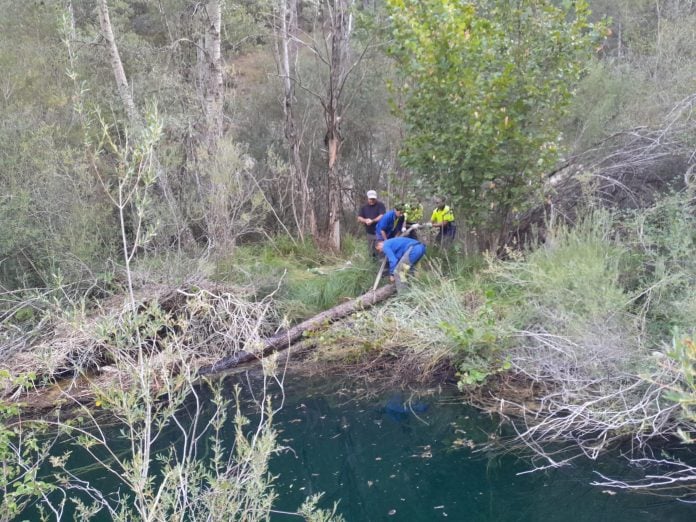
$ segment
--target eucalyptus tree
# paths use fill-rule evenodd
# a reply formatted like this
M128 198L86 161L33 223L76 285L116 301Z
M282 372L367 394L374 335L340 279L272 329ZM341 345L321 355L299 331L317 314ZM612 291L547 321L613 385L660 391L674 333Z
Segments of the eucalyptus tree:
M250 207L249 202L257 188L250 181L242 146L236 143L230 131L232 98L224 92L232 83L225 61L236 50L230 39L238 36L238 29L230 26L237 11L247 12L241 4L209 0L198 2L186 0L164 0L147 4L139 2L110 2L98 0L99 36L106 42L121 107L116 111L124 110L131 122L139 119L145 105L156 103L161 109L165 123L165 138L157 155L160 191L166 201L169 221L173 226L160 235L190 245L193 239L219 251L226 251L234 245L235 238L248 228L240 223L232 223L233 219L240 216L239 207ZM93 32L87 16L84 23L86 34ZM81 7L88 13L87 0L80 0ZM109 6L116 10L112 22L109 17ZM129 86L126 73L134 78ZM119 46L126 51L119 54Z
M345 85L354 66L351 39L355 24L354 11L354 0L323 0L311 8L312 26L309 31L295 32L289 27L280 35L284 61L286 52L297 53L293 48L299 44L313 56L318 65L320 88L314 88L307 82L299 79L284 63L283 70L286 107L289 99L288 81L293 82L312 96L321 107L325 127L324 142L324 153L326 160L325 174L320 185L312 189L311 196L313 209L310 222L310 231L316 237L326 242L331 248L338 250L340 246L342 204L339 165L343 140L340 128L345 108ZM296 14L297 4L280 2L285 24L293 21L293 9ZM286 118L286 133L290 130Z
M129 119L132 125L139 125L141 117L136 108L124 69L112 27L107 0L98 0L98 7L99 21L101 30L101 34L105 41L107 46L110 58L110 63L113 73L119 95L124 106ZM71 1L69 4L69 12L73 12Z
M276 48L276 59L282 84L285 121L285 138L291 153L294 171L304 182L303 202L309 201L311 206L301 219L312 235L335 250L340 248L342 229L341 225L345 188L352 182L342 179L342 157L345 138L342 128L362 79L352 81L369 51L376 47L371 34L364 38L358 38L358 14L361 8L354 0L327 0L303 5L293 0L279 0L274 3ZM303 163L300 153L300 131L295 112L297 105L295 95L300 90L318 109L316 116L323 121L321 151L323 162L321 173L313 172L309 181L300 169L320 169L306 158ZM314 60L314 67L302 72L299 66L304 56Z
M291 205L299 236L304 241L305 232L317 233L316 216L311 200L308 178L301 152L302 136L303 129L297 119L296 76L299 46L300 46L298 15L298 0L277 0L272 7L275 58L282 87L283 98L282 103L284 122L284 135L289 154L291 167L290 178L292 187L291 194Z

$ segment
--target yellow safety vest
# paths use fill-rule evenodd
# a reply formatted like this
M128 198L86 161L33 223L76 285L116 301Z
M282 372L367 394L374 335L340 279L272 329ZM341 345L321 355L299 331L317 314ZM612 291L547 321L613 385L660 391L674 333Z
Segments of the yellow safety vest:
M452 211L449 206L445 206L441 211L437 208L434 209L431 218L431 222L437 223L448 222L454 222L454 216Z

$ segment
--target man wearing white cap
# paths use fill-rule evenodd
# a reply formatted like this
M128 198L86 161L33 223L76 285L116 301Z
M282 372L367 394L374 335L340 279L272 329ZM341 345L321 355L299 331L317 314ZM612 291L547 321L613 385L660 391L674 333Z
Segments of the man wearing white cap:
M384 204L377 199L377 192L370 189L367 193L367 204L362 206L358 215L357 220L361 223L365 225L366 236L370 253L373 257L377 257L377 253L375 249L376 237L376 226L379 221L386 212L386 208Z

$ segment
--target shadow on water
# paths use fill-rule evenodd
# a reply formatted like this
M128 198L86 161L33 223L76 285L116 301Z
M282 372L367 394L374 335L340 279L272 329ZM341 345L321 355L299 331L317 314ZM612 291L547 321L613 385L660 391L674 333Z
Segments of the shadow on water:
M583 462L557 470L519 475L529 469L529 463L512 455L491 455L482 450L490 435L497 436L499 420L460 403L453 392L412 395L398 390L373 399L358 398L359 393L340 388L330 379L287 378L285 386L284 408L274 418L279 442L285 449L271 460L271 473L277 476L274 486L279 495L275 508L279 511L295 512L308 495L325 492L320 505L326 508L339 501L338 511L350 522L399 521L536 521L591 522L696 521L696 506L670 499L624 492L609 492L589 485L596 477L594 470L619 479L635 473L621 456L614 455L597 462ZM113 491L118 487L116 480L90 464L76 451L71 458L71 465L81 477L92 482L103 491ZM178 435L173 431L161 442L161 449L177 447ZM273 522L298 521L299 517L278 512L272 515ZM225 384L231 389L239 380L231 378ZM275 389L275 405L280 403L280 391ZM254 379L245 380L243 386L254 385ZM227 437L234 436L230 420Z

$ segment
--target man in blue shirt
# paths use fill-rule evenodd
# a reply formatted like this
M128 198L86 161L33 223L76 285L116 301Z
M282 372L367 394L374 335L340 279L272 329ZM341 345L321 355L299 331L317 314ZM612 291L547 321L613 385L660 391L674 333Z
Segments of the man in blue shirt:
M416 240L406 237L396 237L382 242L378 242L376 247L378 251L384 253L389 263L389 268L390 280L394 283L400 271L413 273L415 264L422 258L425 253L426 249L425 245Z
M376 227L376 234L378 242L393 238L400 234L404 225L404 204L395 205L395 208L386 213L379 221Z

